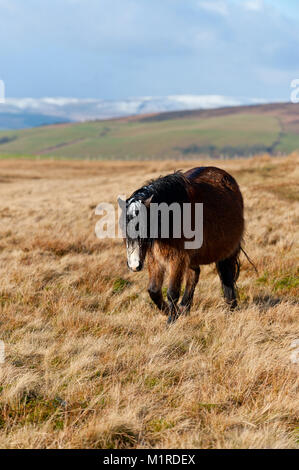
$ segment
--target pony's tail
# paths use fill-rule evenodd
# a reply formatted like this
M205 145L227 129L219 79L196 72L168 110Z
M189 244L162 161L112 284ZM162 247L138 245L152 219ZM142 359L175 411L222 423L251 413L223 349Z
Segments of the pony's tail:
M242 251L250 264L252 265L258 275L258 271L255 265L248 255L242 247L241 245L240 247L241 251Z

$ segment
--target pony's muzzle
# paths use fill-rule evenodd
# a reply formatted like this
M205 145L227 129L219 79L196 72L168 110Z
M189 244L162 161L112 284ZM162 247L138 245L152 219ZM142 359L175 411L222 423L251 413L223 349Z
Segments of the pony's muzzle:
M128 262L127 261L127 265L129 269L133 272L138 272L142 270L143 268L143 263L140 263L136 266L130 266Z

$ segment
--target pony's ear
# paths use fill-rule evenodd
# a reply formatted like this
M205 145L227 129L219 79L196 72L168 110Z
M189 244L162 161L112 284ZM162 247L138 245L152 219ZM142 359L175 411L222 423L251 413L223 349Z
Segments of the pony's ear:
M117 201L120 208L123 210L126 208L126 201L122 199L119 197L118 197Z
M143 201L143 203L148 209L149 207L153 197L153 193L150 197Z

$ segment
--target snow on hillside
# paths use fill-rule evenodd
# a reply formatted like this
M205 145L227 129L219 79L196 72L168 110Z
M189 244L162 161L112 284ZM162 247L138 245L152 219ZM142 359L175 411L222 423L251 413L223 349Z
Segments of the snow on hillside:
M227 106L233 106L249 104L260 103L260 100L250 99L238 99L217 95L172 95L164 97L151 97L129 98L124 100L114 101L95 99L88 99L66 98L61 97L55 98L43 98L39 99L31 98L10 98L0 105L0 128L15 128L14 122L18 123L18 127L22 126L20 122L24 123L22 127L27 127L41 125L48 121L52 122L64 120L67 121L82 121L100 119L106 119L134 115L170 111L188 110L197 109L210 109ZM30 120L30 116L35 117ZM36 118L40 115L40 120Z

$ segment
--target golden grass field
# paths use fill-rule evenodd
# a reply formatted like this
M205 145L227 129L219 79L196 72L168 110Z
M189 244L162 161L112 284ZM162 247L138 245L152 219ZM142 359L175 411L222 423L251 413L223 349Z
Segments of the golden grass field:
M299 390L297 352L290 346L299 336L298 281L296 233L299 220L299 156L294 154L284 158L255 157L251 159L218 161L210 163L230 171L239 183L245 200L246 227L245 248L259 270L257 275L243 255L239 283L240 308L231 315L227 312L214 266L203 267L190 317L182 318L170 328L166 328L166 320L151 303L147 293L147 272L131 273L127 270L125 251L121 240L98 240L93 229L99 217L94 214L96 205L103 201L116 203L117 194L129 194L149 179L175 170L200 166L201 162L116 162L0 160L0 339L5 342L6 358L0 369L0 448L299 448Z

